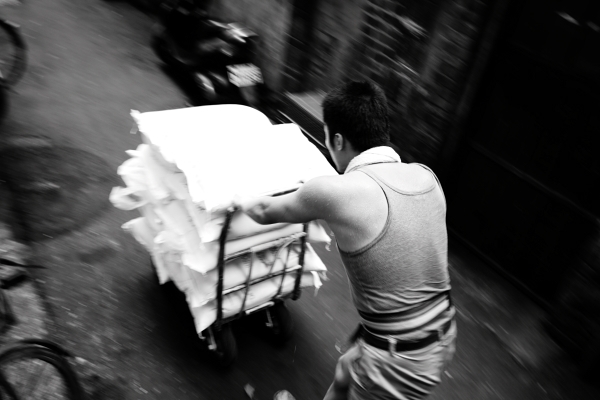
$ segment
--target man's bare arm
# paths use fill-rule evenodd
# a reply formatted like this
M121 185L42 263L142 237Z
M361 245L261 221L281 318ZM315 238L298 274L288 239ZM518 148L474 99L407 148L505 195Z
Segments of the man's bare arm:
M332 206L332 193L330 186L334 184L331 177L320 177L311 180L304 184L296 191L286 195L271 197L267 196L243 201L238 205L255 221L261 224L268 224L281 222L294 223L303 223L318 219L326 219L331 215L330 210Z

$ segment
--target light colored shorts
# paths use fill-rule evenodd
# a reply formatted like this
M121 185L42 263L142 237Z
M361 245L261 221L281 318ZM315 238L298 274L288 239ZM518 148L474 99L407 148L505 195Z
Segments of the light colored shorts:
M352 400L371 399L394 399L409 400L425 398L441 380L441 376L454 354L457 331L455 319L451 327L440 341L421 349L413 351L391 353L387 350L382 350L369 345L360 339L340 358L339 363L348 363L346 371L350 374L350 382L348 398Z

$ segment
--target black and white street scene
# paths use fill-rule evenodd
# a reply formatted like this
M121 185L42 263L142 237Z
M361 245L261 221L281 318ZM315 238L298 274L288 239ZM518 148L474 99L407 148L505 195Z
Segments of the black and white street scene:
M591 0L0 0L0 399L185 400L482 399L568 400L600 398L600 145L600 2Z

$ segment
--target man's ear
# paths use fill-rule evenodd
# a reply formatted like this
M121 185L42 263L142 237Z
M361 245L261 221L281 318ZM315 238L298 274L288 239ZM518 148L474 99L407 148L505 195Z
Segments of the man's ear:
M334 135L334 139L333 143L336 150L336 151L340 151L343 150L346 144L345 141L345 139L341 134L337 133Z

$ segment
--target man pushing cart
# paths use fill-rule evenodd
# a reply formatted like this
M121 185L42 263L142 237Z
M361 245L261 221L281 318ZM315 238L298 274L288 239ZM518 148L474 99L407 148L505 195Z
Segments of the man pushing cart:
M422 164L401 162L399 155L389 146L390 130L386 98L382 89L370 82L347 82L329 92L323 102L323 116L325 124L325 143L341 176L320 176L309 181L292 194L279 197L262 196L238 202L244 212L257 222L267 224L284 222L299 223L320 219L325 221L335 235L339 253L349 278L353 302L360 317L360 323L351 341L351 347L338 359L333 381L324 400L353 399L423 399L441 382L441 376L454 353L456 335L455 310L450 297L450 279L448 271L448 245L446 225L446 202L440 183L432 170ZM293 400L290 392L279 391L274 400Z

